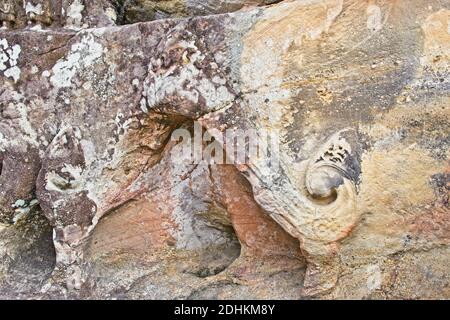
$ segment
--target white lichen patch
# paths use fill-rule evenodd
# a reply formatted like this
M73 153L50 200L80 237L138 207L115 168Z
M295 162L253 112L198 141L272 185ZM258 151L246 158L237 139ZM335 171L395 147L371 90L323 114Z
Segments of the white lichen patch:
M32 16L37 15L41 15L43 12L42 6L40 3L35 5L34 4L30 2L26 2L25 4L24 2L24 8L27 15Z
M15 83L19 80L21 72L20 68L17 65L18 59L20 55L21 51L21 47L17 44L13 46L9 46L7 39L0 39L0 72L3 72L4 76L13 79Z
M83 17L82 13L85 7L84 7L83 3L79 0L74 0L72 4L68 7L67 11L66 28L73 29L79 29L83 27L82 22Z
M62 88L71 86L72 78L76 75L79 70L83 70L87 68L97 61L101 57L105 50L101 44L97 42L92 34L89 33L83 37L79 43L73 44L70 51L65 59L61 59L52 67L53 74L50 79L51 83L58 88Z
M151 108L157 105L169 96L177 95L185 99L194 103L199 103L200 96L204 98L208 109L212 111L222 108L231 102L234 98L226 86L219 84L226 83L226 79L224 79L218 75L213 76L214 81L210 80L204 75L202 70L200 70L196 67L196 63L204 61L205 57L196 46L194 41L181 41L176 44L185 50L184 63L181 67L175 65L168 69L161 72L153 73L151 66L149 67L152 82L144 82L144 95L147 99L148 106ZM162 64L161 59L152 59L151 64L158 67ZM192 50L192 54L188 57L185 54ZM145 112L146 108L141 105L141 109ZM174 71L178 68L178 72Z

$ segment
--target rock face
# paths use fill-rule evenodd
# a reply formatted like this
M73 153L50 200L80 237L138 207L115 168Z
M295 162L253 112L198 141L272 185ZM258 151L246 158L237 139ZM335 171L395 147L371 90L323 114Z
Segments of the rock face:
M142 299L257 298L288 299L317 298L450 298L449 124L450 80L450 2L444 1L360 1L354 0L268 1L228 0L220 1L166 0L156 1L6 0L0 4L0 158L0 298L125 298ZM267 139L255 156L251 156L252 142ZM235 152L239 146L249 153L240 162Z

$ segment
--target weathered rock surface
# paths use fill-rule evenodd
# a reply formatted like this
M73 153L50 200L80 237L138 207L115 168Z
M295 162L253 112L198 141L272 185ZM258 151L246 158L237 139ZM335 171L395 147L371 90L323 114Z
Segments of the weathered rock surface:
M272 4L281 0L164 0L160 1L148 0L143 0L123 1L117 0L112 4L115 4L116 11L118 12L118 17L117 22L120 24L125 24L174 17L182 17L217 14L231 12L242 9Z
M137 299L202 298L272 298L279 299L326 298L450 298L449 124L450 80L450 3L446 1L375 1L339 0L285 1L267 6L278 1L106 1L7 0L0 4L0 162L0 298L133 298ZM215 143L215 155L230 146L219 138L228 129L275 135L278 140L277 167L261 156L237 165L175 161L174 152L183 143L170 137L176 128L195 133L206 131L217 140L199 141L206 149ZM210 14L214 15L177 19L164 19ZM160 20L127 25L135 21Z

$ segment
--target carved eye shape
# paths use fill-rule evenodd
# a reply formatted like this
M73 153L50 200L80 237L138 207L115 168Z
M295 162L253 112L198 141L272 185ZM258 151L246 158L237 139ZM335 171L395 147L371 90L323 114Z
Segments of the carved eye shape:
M328 204L334 202L337 198L337 188L345 182L342 176L339 172L328 167L317 168L317 169L310 173L307 182L307 186L308 190L311 195L316 201L319 201L323 204Z

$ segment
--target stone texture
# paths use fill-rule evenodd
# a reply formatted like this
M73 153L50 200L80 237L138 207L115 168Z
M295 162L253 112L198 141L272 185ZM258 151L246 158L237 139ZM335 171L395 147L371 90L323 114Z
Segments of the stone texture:
M85 1L87 0L3 0L0 6L0 24L7 28L23 28L27 26L35 29L48 28L60 28L77 29L89 27L99 27L113 25L118 17L114 5L107 0Z
M0 33L0 218L3 225L0 231L0 297L58 298L132 298L136 299L257 298L295 299L310 298L450 298L449 242L450 238L448 149L449 143L450 4L444 1L285 1L264 7L276 1L148 1L7 1L0 8L0 19L4 26ZM276 169L261 158L241 165L176 163L171 155L180 143L170 137L175 128L196 131L195 120L213 136L227 129L254 130L260 134L271 132L279 136L280 160ZM215 14L185 19L165 18ZM126 23L156 19L160 20L135 24Z
M118 24L126 24L154 20L168 18L177 18L203 15L208 15L232 12L257 6L262 6L280 2L280 0L131 0L127 1L121 0L112 0L111 2L116 9Z

